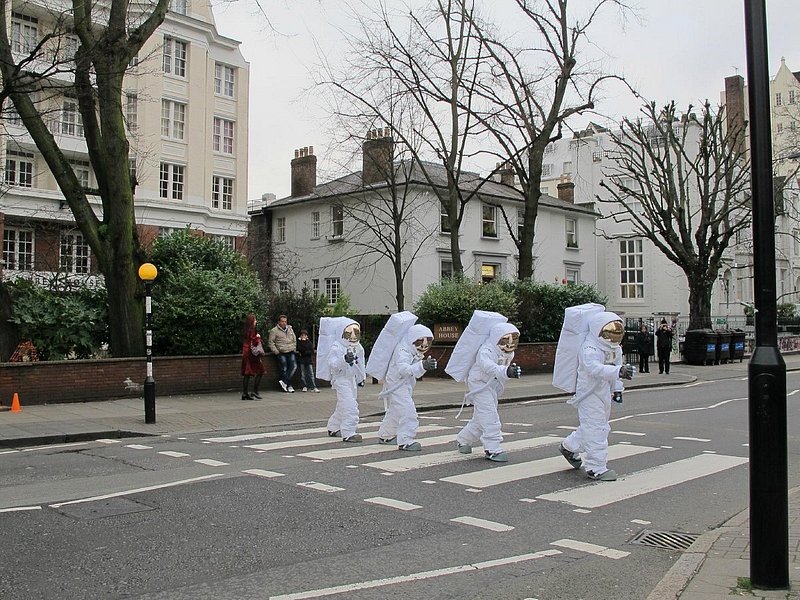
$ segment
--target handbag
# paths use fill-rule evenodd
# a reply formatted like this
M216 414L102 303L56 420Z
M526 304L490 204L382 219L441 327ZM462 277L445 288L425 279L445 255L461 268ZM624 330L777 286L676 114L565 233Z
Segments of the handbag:
M262 343L260 341L256 344L251 344L250 349L251 349L251 353L255 356L263 356L265 353Z

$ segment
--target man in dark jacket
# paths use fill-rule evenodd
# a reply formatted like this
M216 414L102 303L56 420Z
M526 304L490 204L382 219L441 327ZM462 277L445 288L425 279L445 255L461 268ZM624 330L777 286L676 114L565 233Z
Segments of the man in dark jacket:
M656 343L659 365L659 374L665 373L669 375L670 367L670 355L672 347L673 332L669 327L665 319L662 319L659 328L655 334L657 342Z
M649 331L647 324L642 324L636 339L636 344L639 357L639 373L649 373L649 355L653 354L653 336Z

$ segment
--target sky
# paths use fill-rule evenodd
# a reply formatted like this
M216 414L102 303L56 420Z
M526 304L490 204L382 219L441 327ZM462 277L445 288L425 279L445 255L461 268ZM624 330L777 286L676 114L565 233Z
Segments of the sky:
M312 70L319 61L320 51L334 64L343 51L339 29L350 27L344 11L345 0L260 0L270 19L257 12L254 0L217 0L213 7L219 33L242 42L241 50L250 67L249 161L248 198L252 200L271 192L281 199L290 193L290 162L297 147L313 146L318 159L318 181L323 181L333 165L326 161L325 111L313 86ZM604 63L606 69L624 76L645 97L662 104L674 99L679 107L701 103L705 98L718 105L725 77L739 73L747 79L744 26L744 0L638 0L639 19L629 20L623 27L612 19L589 35L593 45L587 52ZM783 56L791 71L800 71L800 37L797 30L799 10L798 0L767 0L770 75L775 76ZM637 114L639 103L619 86L607 90L597 109L611 119ZM501 21L511 18L510 0L492 0L490 16ZM577 130L592 120L605 123L600 116L581 115L569 122Z

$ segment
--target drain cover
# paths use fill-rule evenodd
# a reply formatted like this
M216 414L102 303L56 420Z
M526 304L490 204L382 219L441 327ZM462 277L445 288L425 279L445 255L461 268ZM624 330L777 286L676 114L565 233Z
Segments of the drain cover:
M58 512L70 517L81 520L89 520L153 510L152 507L130 500L123 498L113 498L108 499L58 507Z
M695 534L689 534L677 532L650 530L643 530L636 535L629 543L671 550L687 550L691 545L699 536Z

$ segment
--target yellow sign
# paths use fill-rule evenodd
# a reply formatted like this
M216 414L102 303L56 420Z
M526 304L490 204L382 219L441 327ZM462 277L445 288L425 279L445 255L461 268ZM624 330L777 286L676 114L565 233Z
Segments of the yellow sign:
M495 265L481 265L481 277L495 278Z

